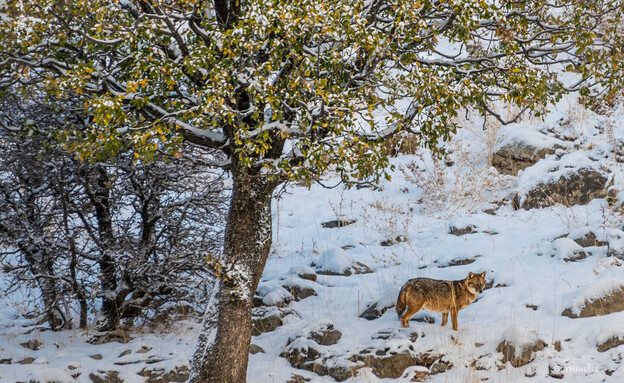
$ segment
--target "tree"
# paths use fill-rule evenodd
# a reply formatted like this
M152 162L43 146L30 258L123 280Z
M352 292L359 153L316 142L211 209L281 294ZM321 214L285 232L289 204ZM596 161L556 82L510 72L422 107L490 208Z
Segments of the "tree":
M225 195L218 171L183 160L157 158L148 163L135 162L132 151L121 152L113 161L92 163L77 160L51 138L70 121L75 125L81 125L81 118L71 112L72 102L46 102L31 94L27 101L10 90L0 98L0 197L0 257L4 270L20 282L6 287L11 289L24 284L33 285L41 292L40 306L53 330L72 326L72 306L77 303L80 328L86 327L90 312L95 312L98 319L93 341L97 341L102 333L116 329L120 322L133 323L139 318L146 322L165 319L176 310L194 310L205 295L201 274L206 274L205 251L217 253L221 235ZM91 297L97 295L101 302L97 306Z
M271 197L279 183L296 179L316 183L327 169L339 173L346 184L385 177L388 163L378 144L400 131L414 132L433 151L458 128L454 118L464 108L473 108L505 123L517 120L520 113L506 121L491 105L500 99L522 112L540 113L565 92L578 90L594 99L613 100L622 89L622 3L615 0L590 2L526 0L500 3L469 0L336 0L332 1L234 0L122 0L43 1L39 2L9 0L0 30L1 84L44 85L52 97L76 96L83 100L85 112L91 116L89 127L79 132L85 138L70 146L81 157L102 158L130 145L142 159L161 151L184 157L180 141L210 150L204 163L226 168L234 181L222 258L211 259L218 278L209 303L192 370L192 382L244 382L250 337L251 298L260 278L271 244ZM574 81L562 82L558 73L573 70Z

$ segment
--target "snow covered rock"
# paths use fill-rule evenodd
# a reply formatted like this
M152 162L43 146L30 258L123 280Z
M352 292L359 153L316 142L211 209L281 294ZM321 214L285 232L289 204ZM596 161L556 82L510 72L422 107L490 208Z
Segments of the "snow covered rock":
M387 310L390 307L379 307L377 302L376 302L371 305L365 309L365 310L359 317L368 320L372 320L380 318Z
M601 330L598 336L596 345L599 352L604 352L608 350L619 346L624 344L624 329L617 327L606 327Z
M89 374L89 377L92 383L124 383L119 377L119 372L114 370L108 371L98 370L97 372Z
M552 242L553 252L553 256L566 262L575 262L586 258L587 255L581 246L573 240L569 238L559 238Z
M262 334L260 333L270 332L283 325L282 319L284 315L284 313L275 307L258 307L252 309L252 335L255 336Z
M289 272L291 275L295 275L302 279L307 280L313 281L313 282L317 280L317 276L315 271L311 268L306 266L300 265L299 266L295 266L290 269Z
M563 175L561 177L536 184L521 197L520 205L523 209L527 210L535 208L542 208L560 204L565 206L584 205L588 204L591 200L599 198L605 198L607 195L607 177L594 170L586 168L582 168L575 172Z
M492 165L500 172L506 174L517 175L518 171L533 165L541 159L550 154L554 154L557 149L565 146L564 142L541 132L533 126L518 126L518 124L512 124L499 129L497 142L492 159Z
M624 231L616 229L610 229L607 235L607 241L608 249L607 256L612 256L624 260Z
M341 248L332 248L323 252L317 262L313 263L313 266L318 274L327 275L336 275L349 276L353 274L359 274L372 273L371 269L363 263L355 261L346 251Z
M593 284L584 292L575 299L561 314L571 318L581 318L606 315L615 312L624 311L624 280L617 278L601 278Z
M602 246L606 246L608 243L602 240L604 235L588 227L583 228L575 229L565 236L575 241L579 246L583 247Z
M534 352L545 349L546 343L538 337L537 332L516 326L511 326L503 333L502 340L495 350L503 354L501 361L503 363L510 362L513 367L521 367L531 362L534 358Z

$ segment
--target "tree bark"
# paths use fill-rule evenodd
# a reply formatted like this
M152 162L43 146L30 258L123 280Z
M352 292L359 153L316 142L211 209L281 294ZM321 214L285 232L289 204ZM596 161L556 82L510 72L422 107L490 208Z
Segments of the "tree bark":
M272 180L268 180L257 174L252 174L249 169L238 169L233 165L234 186L226 229L222 264L225 271L213 287L212 297L209 301L191 370L191 383L238 383L245 382L251 336L251 318L252 300L267 259L271 245L272 234L271 203L272 195L279 182Z

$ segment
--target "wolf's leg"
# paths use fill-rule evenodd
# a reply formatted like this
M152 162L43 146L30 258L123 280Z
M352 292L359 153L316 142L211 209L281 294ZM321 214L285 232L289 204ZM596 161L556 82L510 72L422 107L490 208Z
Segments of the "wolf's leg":
M458 311L456 310L452 310L451 313L451 318L452 326L453 330L457 331L458 329Z
M442 313L442 321L441 326L445 326L447 324L448 318L448 313Z
M404 313L401 317L402 327L409 327L409 319L421 309L424 305L424 300L419 297L411 300L408 299L408 303Z

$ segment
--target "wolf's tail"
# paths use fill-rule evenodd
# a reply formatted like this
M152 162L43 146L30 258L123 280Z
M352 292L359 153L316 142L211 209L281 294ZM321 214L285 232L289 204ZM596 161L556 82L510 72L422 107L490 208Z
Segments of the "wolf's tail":
M399 293L397 300L396 307L396 311L399 318L400 319L402 314L405 310L407 303L407 296L406 298L407 293L407 289L403 288L402 288Z

